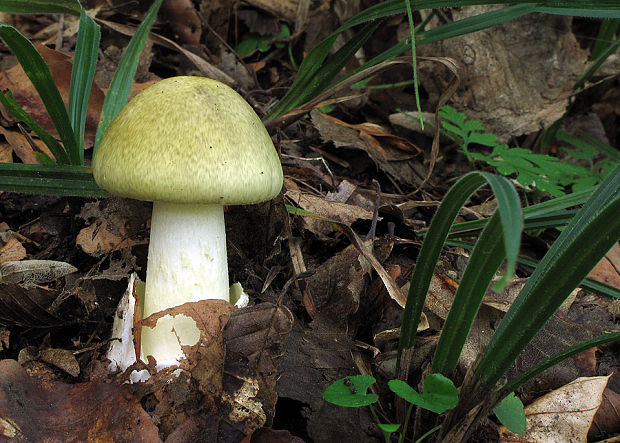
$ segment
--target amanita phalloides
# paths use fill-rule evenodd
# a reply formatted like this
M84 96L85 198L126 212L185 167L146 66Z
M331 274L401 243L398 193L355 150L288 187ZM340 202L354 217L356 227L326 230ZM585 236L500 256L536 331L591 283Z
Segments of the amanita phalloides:
M129 102L112 122L101 140L93 160L93 172L97 184L114 195L154 202L152 216L143 317L189 302L211 299L229 300L229 288L223 206L229 205L259 203L272 199L281 191L283 175L278 155L262 122L247 102L229 86L207 78L183 76L165 79L147 88ZM151 354L156 360L158 369L178 364L184 355L181 345L194 345L201 334L191 316L181 315L161 317L155 328L144 327L142 331L142 360Z

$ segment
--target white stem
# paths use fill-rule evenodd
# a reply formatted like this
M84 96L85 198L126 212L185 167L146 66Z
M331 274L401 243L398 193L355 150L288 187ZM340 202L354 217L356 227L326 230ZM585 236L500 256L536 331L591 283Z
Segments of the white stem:
M168 308L179 306L185 303L209 299L229 300L229 290L224 219L222 205L197 205L155 202L153 206L143 318ZM181 314L174 317L168 315L161 318L154 329L142 327L142 360L147 361L146 356L151 355L156 359L158 369L177 364L184 355L180 345L194 345L201 335L195 322L191 317Z

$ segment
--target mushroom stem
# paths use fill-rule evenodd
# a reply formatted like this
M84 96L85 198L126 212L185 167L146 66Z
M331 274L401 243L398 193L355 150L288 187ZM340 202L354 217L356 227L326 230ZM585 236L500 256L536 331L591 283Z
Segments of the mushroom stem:
M151 228L143 318L166 309L186 303L209 299L229 300L229 290L223 206L219 205L154 202L151 223ZM169 315L160 318L155 328L142 327L142 360L147 361L146 356L151 355L157 360L157 369L177 364L184 355L181 345L194 345L200 339L200 331L191 317L180 314L173 317Z

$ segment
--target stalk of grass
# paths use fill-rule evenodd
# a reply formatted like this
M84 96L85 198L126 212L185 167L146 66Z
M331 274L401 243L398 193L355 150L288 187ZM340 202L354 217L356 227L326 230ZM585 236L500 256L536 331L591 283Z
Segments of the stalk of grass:
M503 177L481 172L472 172L461 178L447 193L433 218L413 272L402 324L398 350L397 369L398 374L406 372L400 368L402 352L412 348L422 311L435 267L451 226L463 205L476 190L485 183L490 183L498 199L498 212L501 223L501 233L499 237L504 248L502 259L508 257L507 277L512 275L517 256L522 226L522 218L518 196L507 179Z
M513 304L500 323L487 348L482 359L475 372L476 377L484 386L491 386L497 383L529 342L594 266L620 238L620 188L620 165L602 183L585 205L566 227L541 261Z
M80 15L82 8L78 0L3 0L0 4L0 12L17 13L29 13L33 14L50 13L56 13L74 15Z
M78 38L74 55L71 76L69 96L67 108L78 146L80 157L80 164L84 163L84 138L88 104L89 99L96 68L100 38L100 28L82 9L80 17L80 21L78 31Z
M97 130L93 153L94 154L103 134L111 122L116 116L128 101L133 81L138 64L140 55L163 0L155 0L147 12L142 22L135 33L126 49L116 70L112 81L105 98L103 106L100 121Z
M26 38L16 29L10 25L0 24L0 36L15 56L26 74L37 91L61 139L68 158L69 164L75 165L80 164L80 155L74 132L62 98L55 83L48 66L30 41Z

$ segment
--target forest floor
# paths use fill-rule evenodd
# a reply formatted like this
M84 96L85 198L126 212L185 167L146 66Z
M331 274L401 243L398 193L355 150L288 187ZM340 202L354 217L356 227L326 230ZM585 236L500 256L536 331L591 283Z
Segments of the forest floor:
M250 441L363 442L384 440L368 408L342 408L323 401L323 391L335 380L355 374L373 374L379 381L381 418L395 420L393 400L383 389L393 370L403 309L376 271L386 272L400 288L410 280L423 239L416 231L428 226L438 204L461 175L473 170L495 171L487 164L470 161L455 142L442 136L437 153L432 152L433 130L420 130L417 119L406 113L417 109L410 60L377 72L363 89L351 89L292 120L267 123L284 169L284 189L274 201L259 205L230 207L225 210L230 283L241 282L251 304L234 315L224 334L227 349L223 391L240 387L229 380L253 380L245 369L258 367L256 411L245 403L241 420L225 419L218 402L165 396L162 384L119 388L107 372L105 356L118 303L133 273L146 281L151 203L112 197L102 199L8 193L0 193L0 261L53 260L72 264L78 271L31 286L0 282L0 355L3 373L0 416L14 420L0 424L4 436L9 436L14 423L31 424L14 435L53 435L52 440L129 441L195 441L199 428L202 441L240 441L247 431L266 424ZM421 107L431 118L455 75L445 65L422 57L449 57L455 61L460 81L449 103L510 146L540 150L539 137L568 110L562 126L570 135L583 131L615 148L620 140L620 69L577 93L572 86L585 70L600 21L537 14L472 34L418 47ZM165 1L140 61L132 94L170 76L222 74L263 118L290 86L303 56L345 21L372 2L312 1L305 20L299 16L296 1L250 0L238 2ZM618 328L618 301L577 290L519 359L509 378L563 347ZM123 49L150 2L88 0L83 6L101 19L102 45L87 121L86 147L92 147L102 102ZM426 370L470 252L445 246L433 279L410 379L414 387ZM38 46L63 93L68 90L78 19L53 15L0 15L0 21L13 25ZM606 376L618 371L618 345L587 351L548 370L517 393L525 405L582 377ZM460 381L532 270L519 266L516 278L503 293L488 293L461 356L454 380ZM578 434L597 441L620 433L620 376L612 375L595 409L606 402L607 412L577 422ZM11 89L43 126L53 129L34 90L7 49L0 46L0 90ZM392 16L377 30L344 69L346 73L409 35L406 14ZM36 154L13 118L3 110L0 116L0 162L36 163ZM522 254L540 260L559 233L555 229L527 231L522 238ZM496 207L492 192L485 186L473 195L457 222L490 216ZM590 276L620 288L620 251L616 247ZM473 441L515 441L492 415L475 430ZM549 199L549 195L516 184L525 204ZM545 151L563 159L562 141L554 140ZM443 10L442 17L455 20L468 11ZM366 260L361 249L370 247L379 267ZM355 36L348 30L336 46ZM179 381L174 392L186 392ZM263 38L261 50L251 49Z

